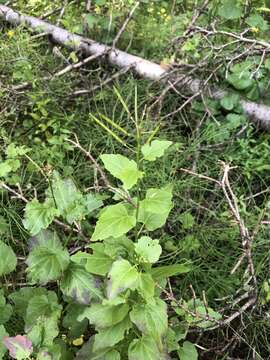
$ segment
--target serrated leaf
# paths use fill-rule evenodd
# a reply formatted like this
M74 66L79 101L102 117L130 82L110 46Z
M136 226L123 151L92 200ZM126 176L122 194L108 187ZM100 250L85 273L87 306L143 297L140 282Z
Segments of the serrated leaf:
M167 149L169 148L172 143L171 141L161 140L155 140L150 143L149 145L148 143L142 146L141 150L143 154L144 159L150 161L155 161L158 157L162 157Z
M142 205L145 211L148 212L156 214L161 214L166 213L171 209L172 205L172 186L167 186L160 189L156 188L154 188L148 189L146 195L145 199L140 202L140 205Z
M251 74L248 72L250 71L244 71L240 72L235 72L228 75L227 80L235 89L240 90L247 90L251 88L254 84L254 79L253 81Z
M25 330L28 331L28 329L34 325L39 317L43 317L47 318L52 317L58 320L61 315L62 306L58 303L58 299L56 294L52 291L47 291L46 294L37 295L33 297L29 300L26 312L25 321Z
M147 273L145 274L141 273L138 280L138 285L137 289L139 293L146 301L147 302L153 298L155 290L155 283L151 275Z
M131 327L131 323L128 316L125 319L113 326L103 329L99 330L98 334L95 337L93 348L94 352L99 351L99 350L112 347L119 342L124 339L125 334Z
M64 271L67 267L69 263L69 255L66 249L63 248L56 234L48 231L43 231L35 237L31 239L33 247L28 256L26 262L28 266L27 271L31 279L35 283L40 283L45 284L49 281L58 280L56 279L60 278Z
M228 94L220 100L220 103L223 108L230 111L231 110L239 104L239 95L237 94Z
M14 337L4 337L3 342L6 347L9 351L9 355L13 358L19 360L27 359L32 354L33 350L32 342L25 336L19 335L18 335Z
M11 247L4 243L5 242L0 241L0 252L1 256L0 267L0 276L8 274L15 270L15 269L17 265L17 259L15 254Z
M140 258L142 262L149 263L154 263L158 261L160 256L162 252L162 249L160 245L158 240L152 240L150 237L146 236L142 236L138 241L134 246L135 246L135 251Z
M195 345L188 341L186 341L182 344L184 345L178 350L178 354L180 358L180 360L197 360L198 358L198 353L196 348Z
M150 272L154 280L159 280L173 276L189 272L191 269L192 268L188 265L184 264L173 264L175 265L161 266L154 268L151 269Z
M43 288L26 287L20 289L15 292L11 293L8 297L14 304L14 312L20 316L25 320L26 318L26 314L29 301L34 297L40 295L47 295L47 289Z
M241 125L243 125L246 121L246 119L244 115L232 114L228 114L226 117L228 123L226 124L228 129L233 130L237 128Z
M110 237L117 238L125 234L136 225L136 219L135 215L130 215L126 209L125 205L121 204L115 204L117 205L112 205L105 208L102 212L100 216L96 225L95 230L92 236L92 241L102 240Z
M86 206L89 213L99 208L103 205L103 201L99 199L94 195L90 193L86 195Z
M51 199L47 200L43 203L41 203L36 199L34 199L26 205L25 210L25 214L23 222L24 227L29 231L31 235L35 235L39 233L42 229L46 229L50 225L54 218L59 215L59 211L55 207Z
M111 267L114 260L108 255L106 254L105 249L105 245L103 244L97 243L99 244L93 244L91 247L93 251L93 254L89 255L87 258L86 262L85 267L87 271L93 274L104 276L108 273Z
M129 306L126 304L122 304L115 306L99 304L94 304L90 307L86 308L82 314L78 318L79 322L86 318L89 320L90 324L93 324L100 329L112 326L120 322L125 318L129 311Z
M139 339L136 339L131 342L128 349L128 359L131 360L166 360L166 358L164 354L160 352L160 351L154 339L150 336L143 336Z
M117 154L116 155L112 154L104 154L100 156L103 163L105 167L113 176L122 181L123 185L123 188L127 190L133 187L137 182L144 174L140 171L139 171L136 163L134 160L130 160L124 156Z
M53 174L51 188L52 186L53 197L55 202L56 202L57 208L62 216L67 219L68 222L72 224L75 221L79 221L84 218L88 211L86 206L86 201L80 191L76 187L74 183L71 179L62 179L59 174L55 171ZM50 197L52 195L49 191Z
M8 337L9 334L7 332L4 326L2 325L0 325L0 359L2 359L7 350L8 349L4 346L3 341L4 338Z
M245 21L249 26L258 28L259 29L262 31L267 31L269 28L267 21L260 15L258 14L253 14L249 16Z
M12 170L12 168L8 162L9 161L4 161L0 163L0 177L6 177Z
M95 278L81 266L75 263L71 263L66 271L65 270L64 276L60 283L60 287L62 292L67 296L73 299L77 303L87 305L91 302L92 299L102 299L103 297L97 282Z
M168 326L167 308L166 304L163 300L159 299L153 299L153 301L146 304L140 305L134 305L132 310L130 313L130 318L131 320L143 334L149 335L153 336L157 340L167 332Z
M218 8L218 15L228 20L237 19L241 17L242 13L242 7L234 0L225 0L221 3L223 4Z
M30 149L24 146L17 146L13 143L10 143L6 149L6 154L8 158L13 158L24 155L28 152L29 152Z
M123 260L118 260L114 262L111 269L109 273L109 280L107 288L107 294L109 299L112 299L122 292L128 289L134 290L137 285L139 274L135 267L130 264L127 260L121 259Z
M5 299L3 290L1 288L0 291L0 325L1 325L7 322L9 319L11 315L13 310L11 305L6 303L6 299Z
M28 338L32 341L33 345L37 347L46 346L51 346L53 345L53 341L57 336L59 334L58 321L59 320L54 317L48 317L40 316L28 332L27 334Z
M161 227L165 224L170 212L172 208L172 207L165 212L160 214L156 214L149 212L145 210L145 206L144 204L140 202L138 218L138 221L144 224L147 230L152 231L153 231Z

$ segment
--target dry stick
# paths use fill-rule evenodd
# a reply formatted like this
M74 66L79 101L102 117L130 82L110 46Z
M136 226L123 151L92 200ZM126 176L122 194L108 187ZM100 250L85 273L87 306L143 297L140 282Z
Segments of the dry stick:
M79 96L88 94L93 92L101 88L119 77L129 71L132 67L131 65L129 68L123 69L120 70L107 79L102 82L98 85L93 86L91 89L83 89L74 91L71 95L72 96Z
M4 5L0 5L0 18L15 25L25 24L35 31L40 32L42 30L50 34L53 41L72 50L81 50L87 55L100 54L100 57L109 51L107 59L110 64L122 68L126 68L133 65L133 71L144 78L151 80L162 82L166 84L168 80L169 73L158 64L146 60L140 57L132 55L117 49L110 51L111 47L69 32L59 27L50 24L37 18L19 14L12 9ZM270 107L265 105L256 103L242 99L240 102L247 116L254 122L266 130L270 130ZM198 79L191 79L186 86L187 90L194 94L199 91L203 83ZM255 43L260 46L269 48L270 44L264 41L248 39L238 35L232 34L232 36L244 42ZM219 99L226 96L226 91L214 89L211 94L212 98ZM231 33L223 32L218 32L228 36L231 36ZM202 32L211 33L207 30L199 28Z
M141 2L137 1L129 13L128 16L120 29L115 38L113 41L112 46L112 50L114 50L116 45L119 40L121 36L125 30L135 11Z
M49 81L61 76L71 71L79 68L101 56L98 54L94 55L92 55L74 64L70 64L68 65L64 68L54 74L42 78L41 80L45 81L49 80ZM11 89L14 91L21 90L26 88L32 85L32 83L30 82L27 82L20 84L12 87Z
M252 257L252 250L251 252L253 238L249 234L249 232L245 224L240 215L236 197L231 187L228 176L230 170L236 167L231 167L223 162L221 162L224 171L222 180L221 181L202 175L196 173L190 170L181 168L180 170L195 176L209 181L214 182L220 186L223 191L227 202L232 213L238 225L240 233L242 243L243 253L237 263L231 271L235 272L242 262L244 258L247 258L248 264L248 269L254 284L254 290L256 294L257 281L253 262Z
M43 77L41 80L45 81L52 80L65 74L73 70L77 69L98 58L102 55L98 54L94 54L74 64L70 64L63 69L59 71L52 75ZM113 42L112 49L114 49L116 44L124 31L137 7L139 6L139 2L137 2L130 12L127 18L119 31L116 36ZM25 82L25 83L12 87L12 91L21 90L32 85L32 82ZM62 9L57 22L57 26L58 26L67 5L67 0ZM84 92L80 90L72 94L77 96L88 93L88 91ZM110 82L117 76L108 79L109 81L103 83L103 86ZM131 66L130 65L127 69L123 69L124 73L130 70ZM96 90L92 88L90 91L92 92ZM42 35L47 35L47 33L43 33ZM103 54L103 56L107 54Z

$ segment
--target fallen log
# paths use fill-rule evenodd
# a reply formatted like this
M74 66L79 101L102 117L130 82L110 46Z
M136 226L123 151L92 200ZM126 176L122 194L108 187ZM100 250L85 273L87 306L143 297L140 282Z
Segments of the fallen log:
M86 55L94 55L101 56L106 55L106 58L111 65L116 66L123 69L128 68L132 68L135 73L144 78L154 81L161 81L165 83L172 79L170 73L158 64L130 54L125 52L72 33L64 29L34 17L20 14L9 7L0 4L0 19L5 21L14 25L19 25L23 24L29 27L36 32L46 33L51 36L52 40L56 43L76 51L80 50ZM242 99L241 104L245 113L249 118L253 122L258 126L266 130L270 131L270 106L265 105ZM198 93L203 85L203 81L183 75L178 75L181 81L177 81L178 86L183 87L183 81L185 88L193 94ZM212 90L208 90L212 98L217 99L223 98L227 93L222 90ZM173 78L175 82L175 74Z

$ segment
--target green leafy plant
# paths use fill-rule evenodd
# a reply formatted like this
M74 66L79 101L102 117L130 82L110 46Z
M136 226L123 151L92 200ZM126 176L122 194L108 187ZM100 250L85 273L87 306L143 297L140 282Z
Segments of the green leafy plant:
M181 348L175 333L168 320L168 304L159 296L168 277L187 272L190 268L183 264L161 266L157 264L163 251L158 239L152 239L148 233L163 226L173 206L171 185L143 190L139 182L147 173L141 170L144 163L151 162L162 156L172 143L164 140L155 140L144 145L136 162L118 154L105 154L100 156L105 168L115 178L121 181L120 187L107 186L116 194L116 204L104 205L94 193L85 195L79 191L71 179L64 179L55 171L50 177L45 199L42 203L36 199L29 201L25 208L24 226L32 236L29 240L29 253L26 260L26 270L28 283L34 287L24 287L8 296L13 306L7 304L2 291L0 300L3 313L1 323L5 324L13 312L24 319L24 334L8 338L5 328L1 325L1 334L3 338L2 355L8 349L11 357L18 359L37 359L62 358L64 350L58 339L62 327L67 329L66 337L71 344L83 343L77 339L89 338L77 355L87 350L90 357L94 359L118 359L127 357L131 360L148 359L165 359L170 351L178 351L181 360L191 356L196 359L197 353L196 348L190 342L184 342ZM97 220L91 236L91 241L86 247L88 251L78 251L70 255L63 240L55 232L48 229L51 224L58 216L72 225L84 224L91 213L97 213ZM6 263L1 263L0 276L12 272L16 266L16 256L8 245L0 242ZM46 287L52 283L58 286L65 302L59 303L59 294ZM184 320L187 325L193 321L184 312L179 312L178 306L172 305L181 316L184 314ZM167 339L169 335L175 338L175 343L171 350ZM71 345L67 351L71 357L77 352ZM206 310L202 308L198 313L198 319L206 315ZM211 324L210 320L205 322L201 326L206 327ZM59 323L64 313L63 323Z

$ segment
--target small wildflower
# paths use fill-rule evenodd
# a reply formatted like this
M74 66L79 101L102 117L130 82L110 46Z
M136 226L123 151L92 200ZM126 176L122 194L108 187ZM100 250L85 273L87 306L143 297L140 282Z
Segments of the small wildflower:
M10 39L11 38L15 35L15 31L11 30L10 29L7 33L7 35Z
M81 346L84 342L83 336L84 337L82 334L79 338L73 340L72 343L74 346Z
M258 33L259 32L259 28L255 27L251 27L250 30L252 33Z
M161 8L160 12L163 14L167 13L166 12L166 9L165 8Z

